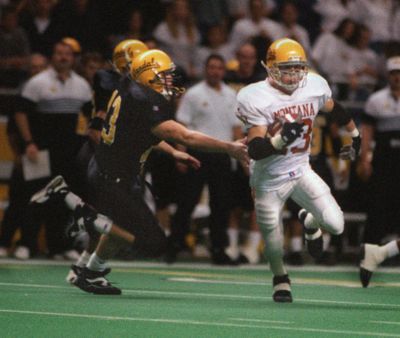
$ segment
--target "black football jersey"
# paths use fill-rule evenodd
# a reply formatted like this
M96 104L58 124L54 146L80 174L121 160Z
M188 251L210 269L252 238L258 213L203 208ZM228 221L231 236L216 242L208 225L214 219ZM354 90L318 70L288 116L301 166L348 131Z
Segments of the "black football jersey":
M93 82L94 98L94 112L102 111L106 111L107 104L114 90L116 89L121 78L120 74L113 70L100 70L95 73Z
M173 108L171 103L165 99L162 95L151 89L135 82L128 78L124 78L120 80L117 89L112 94L107 107L107 115L104 127L102 131L102 140L99 146L97 147L95 156L100 170L115 178L119 178L131 181L140 173L141 168L141 164L149 153L152 146L158 144L161 140L151 133L151 129L160 123L168 120L173 119Z

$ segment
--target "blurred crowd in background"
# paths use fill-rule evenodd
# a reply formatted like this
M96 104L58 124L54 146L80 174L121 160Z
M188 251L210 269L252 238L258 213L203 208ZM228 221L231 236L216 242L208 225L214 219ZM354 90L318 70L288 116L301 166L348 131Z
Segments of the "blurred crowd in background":
M189 89L208 76L223 81L236 92L245 85L265 79L267 74L260 63L272 41L286 36L301 42L307 53L310 68L329 80L335 98L351 111L356 122L362 126L366 102L372 94L388 85L387 58L400 55L400 0L178 0L0 0L0 116L2 124L0 169L2 205L5 212L0 230L0 257L11 255L21 259L44 255L60 259L76 259L79 245L65 241L60 227L53 226L51 219L37 221L24 211L28 206L26 192L40 188L43 182L30 182L31 186L12 195L6 193L11 182L21 183L20 159L25 150L13 121L19 95L27 80L59 62L54 47L60 40L71 49L73 56L71 68L91 86L96 71L112 67L110 60L114 47L125 39L140 39L150 48L158 48L168 52L177 67L181 84ZM388 178L373 179L373 151L361 158L368 163L343 161L338 158L338 151L348 138L326 115L320 114L314 126L311 159L313 167L330 186L345 214L347 231L338 238L324 237L324 255L318 263L329 264L349 260L345 253L354 253L363 240L375 243L385 242L398 235L400 226L399 217L400 195L395 193L385 196L382 191L398 191L399 184L388 168ZM225 183L236 187L235 193L223 203L230 215L228 224L220 226L228 238L227 254L234 263L258 263L261 259L262 240L255 219L247 173L233 160L227 168L230 174ZM170 231L171 218L189 192L185 189L196 176L164 155L155 152L148 161L149 176L159 194L157 201L148 198L166 232ZM209 257L209 242L208 217L218 210L213 207L214 189L204 188L194 214L180 228L181 243L167 258L170 263L185 256ZM302 265L311 259L303 252L302 228L297 219L298 206L289 203L284 217L288 263ZM206 74L204 64L210 54L220 54L225 61L226 69L222 74ZM383 165L391 168L400 161L399 144L380 151L385 154ZM81 113L76 126L77 144L82 145L86 137L87 116ZM213 136L229 132L232 139L244 135L238 120L229 131L217 130ZM68 142L59 154L77 154L79 147ZM193 128L208 130L207 126L189 124L197 118L187 119L176 117ZM210 185L221 173L207 173L208 177L201 182ZM392 125L390 130L400 140L400 125ZM400 115L400 98L396 99L392 110ZM8 141L13 155L8 155L3 146ZM9 162L14 164L12 171L6 169ZM61 128L63 122L52 121Z

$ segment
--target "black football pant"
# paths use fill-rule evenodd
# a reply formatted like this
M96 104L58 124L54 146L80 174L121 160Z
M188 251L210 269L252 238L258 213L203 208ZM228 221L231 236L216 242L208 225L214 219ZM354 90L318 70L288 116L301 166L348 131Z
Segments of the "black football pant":
M92 160L89 165L89 183L95 192L93 203L97 211L109 217L117 225L127 230L135 236L135 241L132 248L135 256L146 257L158 257L164 254L167 242L165 234L154 215L144 201L142 188L136 179L133 179L129 182L122 179L118 182L116 177L106 176L98 170L95 160Z

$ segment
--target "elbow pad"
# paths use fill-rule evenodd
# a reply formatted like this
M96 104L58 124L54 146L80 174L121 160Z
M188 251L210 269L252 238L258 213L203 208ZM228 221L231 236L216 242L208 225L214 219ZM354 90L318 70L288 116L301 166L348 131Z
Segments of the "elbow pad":
M335 100L333 109L331 112L331 114L333 121L337 122L339 126L344 126L348 124L352 119L352 117L350 113L344 109L344 108L339 102Z
M273 146L268 138L256 137L255 138L251 140L248 144L248 153L250 157L251 158L255 160L260 160L270 156L278 153L278 152Z

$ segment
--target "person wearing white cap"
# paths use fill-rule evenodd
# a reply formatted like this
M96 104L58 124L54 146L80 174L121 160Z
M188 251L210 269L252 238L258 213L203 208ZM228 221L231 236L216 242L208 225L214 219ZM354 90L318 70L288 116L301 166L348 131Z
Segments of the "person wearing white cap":
M400 56L388 58L386 67L388 72L388 86L372 94L367 101L362 121L362 137L360 160L358 167L358 173L362 179L370 181L371 193L371 203L368 207L368 216L364 236L364 242L369 244L362 244L362 258L360 264L360 277L363 287L368 286L372 273L382 261L399 253L399 242L394 240L382 246L378 246L386 234L399 233L400 225L398 221L400 217L400 182L398 175L400 168ZM374 141L375 147L371 148Z

